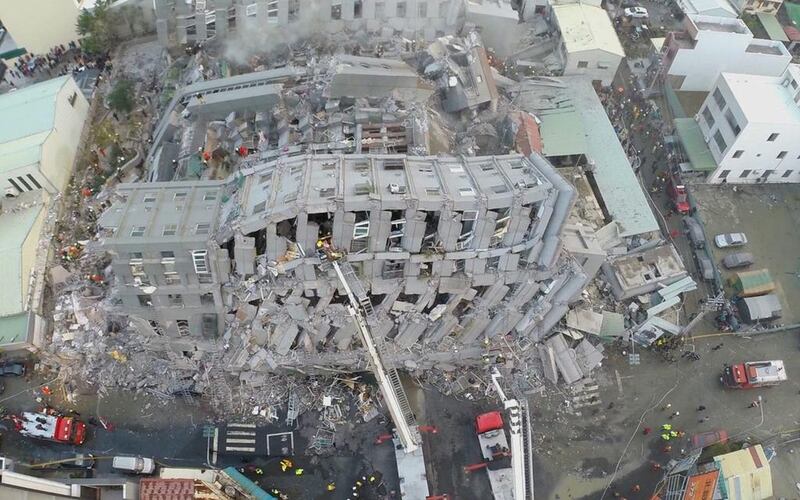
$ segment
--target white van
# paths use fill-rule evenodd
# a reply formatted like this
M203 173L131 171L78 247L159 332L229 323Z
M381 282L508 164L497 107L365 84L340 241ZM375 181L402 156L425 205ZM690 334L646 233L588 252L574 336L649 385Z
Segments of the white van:
M112 467L117 470L139 474L152 474L155 470L155 461L151 458L120 456L113 457Z

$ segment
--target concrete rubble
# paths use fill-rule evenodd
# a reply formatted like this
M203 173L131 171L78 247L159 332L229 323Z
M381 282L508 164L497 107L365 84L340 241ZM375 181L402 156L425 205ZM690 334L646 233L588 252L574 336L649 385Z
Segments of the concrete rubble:
M519 145L518 130L536 126L535 116L514 107L477 33L440 38L419 51L403 43L386 44L380 58L349 55L317 56L308 44L278 60L253 60L249 72L228 78L203 51L189 58L181 82L155 131L146 163L149 181L220 181L219 223L207 243L229 251L232 270L219 284L224 313L220 334L205 338L169 337L148 319L130 313L114 290L132 285L147 293L146 286L121 284L105 251L110 234L102 233L73 259L50 271L55 294L54 330L47 363L58 368L73 398L91 386L102 392L118 387L193 402L202 394L219 414L237 414L246 419L293 422L306 411L318 415L319 426L310 448L320 452L331 446L334 431L354 414L365 421L387 417L381 398L359 374L371 370L335 276L321 261L314 244L347 235L350 256L375 255L388 262L381 267L355 258L367 287L376 297L371 327L385 345L387 359L413 381L429 385L448 395L471 400L494 396L485 365L500 365L517 395L536 393L555 383L577 384L603 364L603 342L633 334L636 342L648 346L661 332L676 333L657 315L676 305L676 295L691 288L682 263L670 244L638 237L620 237L614 222L606 224L596 203L578 185L586 181L580 172L566 181L536 150L535 140ZM493 225L474 224L473 235L498 248L508 243L509 253L471 250L462 228L473 223L460 213L449 214L459 227L451 229L444 217L433 223L452 240L451 250L428 239L417 257L391 247L391 233L401 226L385 199L407 193L405 184L392 182L385 193L368 192L372 224L384 223L386 247L358 248L348 235L359 222L331 216L343 206L319 179L298 171L347 171L360 158L382 163L387 173L401 166L437 162L455 172L523 166L547 190L533 214L513 213L531 219L531 228L498 226L512 211L482 209ZM312 185L321 195L331 194L325 221L318 213L288 216L304 185ZM422 240L430 221L415 201L403 206L402 229ZM260 206L253 197L295 174L299 180L293 198L274 188L273 203L280 195L288 207ZM98 213L129 203L116 193L104 192L90 200ZM477 268L477 261L518 276L505 282ZM642 306L639 299L653 293L661 298L659 311ZM414 276L391 266L398 258L413 262ZM455 148L466 155L457 160L431 155ZM536 186L519 181L513 187L519 195ZM674 294L662 286L674 284Z

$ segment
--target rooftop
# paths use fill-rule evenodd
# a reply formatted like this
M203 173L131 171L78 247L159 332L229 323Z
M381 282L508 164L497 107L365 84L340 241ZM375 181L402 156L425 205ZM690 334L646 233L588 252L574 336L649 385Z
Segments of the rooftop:
M723 73L722 77L725 81L748 122L754 123L793 124L800 125L800 108L793 100L793 89L789 86L783 86L784 76L778 77L729 73ZM797 73L796 69L790 73Z
M37 221L44 208L43 191L34 191L20 196L12 201L8 199L4 201L0 218L0 268L2 272L0 276L4 285L0 290L0 317L22 313L25 309L26 293L29 278L23 268L24 261L22 248L29 235L36 230ZM33 258L28 256L31 263Z
M597 6L578 3L573 4L553 5L553 9L568 52L576 52L588 50L601 50L624 57L625 53L609 17L605 10Z
M629 236L651 232L660 229L612 125L589 79L581 76L555 79L528 80L520 88L521 92L516 101L525 109L535 114L539 120L545 156L558 156L584 154L595 162L596 173L594 177L606 208L611 216L622 228L621 236Z
M727 0L681 0L679 5L682 5L682 10L687 14L707 13L710 15L725 15L735 19L739 14L732 4Z

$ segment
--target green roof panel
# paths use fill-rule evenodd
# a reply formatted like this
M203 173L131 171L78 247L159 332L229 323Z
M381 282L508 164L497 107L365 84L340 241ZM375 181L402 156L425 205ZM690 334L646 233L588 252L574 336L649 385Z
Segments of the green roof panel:
M790 40L786 35L782 26L778 20L775 14L769 13L757 13L757 17L761 23L771 40L787 42Z
M693 118L676 118L674 122L676 130L685 151L694 170L704 172L708 172L716 170L717 166L705 141L697 123Z

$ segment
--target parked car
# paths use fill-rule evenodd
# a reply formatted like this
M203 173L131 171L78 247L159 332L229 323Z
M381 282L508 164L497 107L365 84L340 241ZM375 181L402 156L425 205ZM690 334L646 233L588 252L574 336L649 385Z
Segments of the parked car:
M643 7L638 6L636 7L626 8L623 12L626 17L638 19L644 19L648 18L648 13L647 9Z
M138 474L152 474L155 470L155 461L151 458L123 456L115 456L112 461L112 467L117 470Z
M683 218L683 222L686 228L686 234L694 249L701 249L705 247L705 239L702 227L699 222L692 217L687 216Z
M723 266L727 269L732 269L748 267L754 263L754 258L752 254L745 252L737 252L725 256L722 260Z
M714 239L715 243L718 248L725 248L742 246L747 244L747 239L744 233L726 233L716 235Z
M705 250L699 249L694 252L697 265L700 274L704 280L709 281L714 280L714 267L713 263L710 258L706 255Z
M25 367L22 363L12 362L0 364L0 376L20 376L24 375L26 371Z

